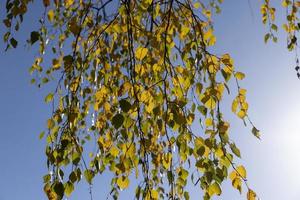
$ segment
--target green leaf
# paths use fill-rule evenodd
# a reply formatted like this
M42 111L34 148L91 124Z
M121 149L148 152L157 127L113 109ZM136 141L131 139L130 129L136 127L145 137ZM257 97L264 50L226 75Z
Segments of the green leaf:
M196 82L196 92L198 95L199 97L202 91L203 87L203 85L202 84L198 82L197 84Z
M197 108L200 113L204 116L208 115L207 114L207 108L206 107L201 105L202 106L198 106Z
M30 82L32 84L34 84L36 81L33 77Z
M15 49L17 47L18 43L14 38L12 38L10 39L10 43Z
M267 33L264 38L264 42L267 43L271 35L269 34L271 33Z
M42 80L42 83L45 84L49 82L49 79L46 77L45 76Z
M69 180L73 183L75 183L77 179L76 171L75 173L74 171L70 173L72 174L69 175Z
M61 199L62 199L64 195L64 185L60 182L56 182L55 184L54 182L53 189L55 193L56 193L60 200Z
M46 183L50 181L51 180L51 176L52 175L48 174L44 176L43 175L43 179L44 183Z
M276 31L278 30L278 29L277 25L273 24L271 25L271 29L272 29Z
M39 134L39 139L42 139L44 137L45 133L44 131Z
M123 99L119 101L120 105L120 106L122 110L123 111L127 113L131 108L131 105L127 100Z
M240 151L235 144L236 143L232 143L231 142L230 147L232 151L236 156L241 157L240 152Z
M203 146L199 147L199 148L196 152L199 157L202 157L204 155L205 151L205 147Z
M139 187L138 185L135 191L135 195L136 199L140 199L141 189L140 185Z
M10 32L6 32L3 37L4 42L7 42L11 33Z
M181 168L179 175L183 180L186 180L189 174L189 172L183 168Z
M32 33L31 31L30 39L30 43L33 44L37 41L38 41L40 36L39 32L35 31L33 31Z
M253 126L252 130L252 134L259 139L260 139L260 132L257 128Z
M81 154L77 152L74 152L72 155L72 162L75 166L76 165L80 162L81 158Z
M189 194L186 190L184 193L184 196L185 200L189 200L190 198Z
M173 114L174 116L174 120L177 124L181 125L186 123L186 119L182 114L178 112L174 112Z
M11 26L11 21L12 20L7 19L3 20L3 22L7 28L10 28Z
M121 127L124 121L124 118L122 114L116 114L112 119L112 123L115 128L117 129Z
M167 173L167 176L169 184L173 183L174 177L173 173L171 173L173 172L169 170Z

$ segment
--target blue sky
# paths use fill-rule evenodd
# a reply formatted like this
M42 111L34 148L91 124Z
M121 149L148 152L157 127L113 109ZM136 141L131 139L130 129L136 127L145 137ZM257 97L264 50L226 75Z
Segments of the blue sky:
M241 149L242 155L240 162L247 167L249 184L258 194L262 200L300 200L300 172L298 168L300 164L300 137L299 116L300 110L299 95L300 80L296 78L294 53L285 50L285 34L280 30L278 34L280 41L276 44L264 44L263 39L266 28L262 25L259 12L260 1L251 1L251 7L248 0L232 1L228 0L223 3L222 13L216 17L215 24L217 39L216 54L230 53L235 61L236 68L246 73L246 78L241 85L248 90L247 96L250 106L249 112L252 120L261 131L262 135L261 142L251 135L251 127L244 127L243 123L228 110L226 110L226 116L231 122L231 135ZM5 47L1 41L0 46L0 109L2 113L0 117L0 128L1 136L0 145L1 171L0 188L0 200L39 199L45 199L42 189L42 176L47 172L44 151L44 141L38 139L39 133L44 129L46 120L50 115L50 108L43 102L48 88L39 89L29 84L31 77L27 71L32 61L35 51L21 44L18 49L4 52ZM108 189L107 184L109 180L107 175L98 177L93 190L96 199L101 199ZM230 187L230 182L223 184L223 195L214 199L231 200L245 199L245 194L241 195L235 190ZM29 35L29 31L34 25L35 15L29 14L25 18L19 37L23 39ZM83 183L79 185L70 200L88 199L88 185ZM190 187L191 199L201 199L201 195L197 188ZM278 12L277 21L280 28L284 18L284 12ZM4 16L4 1L0 2L0 18ZM133 194L129 191L122 194L121 199L133 199L125 197L129 194L132 198ZM0 33L2 36L5 29L1 23ZM229 96L225 99L229 102L234 96Z

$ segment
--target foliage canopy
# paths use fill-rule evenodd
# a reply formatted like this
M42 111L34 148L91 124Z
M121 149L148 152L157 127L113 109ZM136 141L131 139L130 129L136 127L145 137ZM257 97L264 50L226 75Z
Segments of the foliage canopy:
M216 43L214 32L212 16L220 11L221 0L201 0L197 1L179 0L144 0L136 1L124 0L120 1L108 0L43 0L44 13L39 20L40 28L31 32L28 41L30 45L39 44L39 53L30 69L30 73L36 76L31 82L39 86L52 81L57 86L45 97L45 101L51 105L53 110L52 116L47 122L46 146L47 166L50 172L44 176L44 189L49 199L60 199L71 194L76 184L84 177L88 184L92 185L94 177L110 170L114 175L111 180L111 197L117 200L120 190L126 189L134 178L140 181L136 188L136 199L189 199L189 194L186 190L187 182L199 185L203 191L203 199L209 199L215 195L222 195L221 184L228 176L232 182L232 186L241 192L243 184L248 189L247 200L257 199L256 194L247 184L246 168L234 164L235 159L240 156L240 150L230 138L229 129L229 122L224 119L221 106L229 106L238 117L252 126L252 133L259 138L259 130L254 127L247 114L248 108L245 89L240 87L239 82L246 77L244 73L235 70L234 63L229 54L215 55L210 48ZM7 17L3 21L8 30L4 37L7 47L17 48L18 42L13 36L14 30L18 31L24 15L30 11L31 0L6 0ZM297 44L296 34L299 29L297 14L300 2L284 0L282 5L287 9L287 22L284 27L288 34L288 49L293 50ZM265 42L272 38L276 43L275 9L270 6L269 0L265 0L261 8L263 22L269 26L269 31L265 36ZM231 105L221 104L224 94L231 91L235 96ZM237 90L230 88L227 83L233 78Z

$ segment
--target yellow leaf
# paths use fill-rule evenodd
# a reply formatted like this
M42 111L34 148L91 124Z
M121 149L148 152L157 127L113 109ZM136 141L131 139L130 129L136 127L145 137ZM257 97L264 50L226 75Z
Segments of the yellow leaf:
M172 158L172 154L170 153L166 153L168 154L164 154L163 158L163 162L162 163L165 169L169 169L171 164Z
M149 92L149 91L146 90L142 92L140 97L140 101L143 102L148 102L151 95Z
M247 200L255 200L257 196L255 192L253 190L249 189L247 193Z
M144 0L144 2L148 5L150 5L151 4L153 0Z
M128 156L132 159L136 157L136 146L131 144L127 144L127 148L126 149Z
M157 72L161 71L162 67L159 65L155 63L153 66L153 71L156 72Z
M239 92L239 94L244 95L246 95L247 90L245 89L240 89Z
M70 89L73 93L74 92L77 90L80 83L80 77L76 77L71 83L70 85Z
M213 124L213 120L211 118L207 118L205 121L205 125L208 126L212 126Z
M236 72L234 76L239 80L243 80L245 78L245 74L241 72Z
M239 118L243 119L246 115L246 112L244 110L240 110L237 114Z
M139 47L137 48L135 53L136 59L141 60L147 55L148 51L148 49L147 48Z
M57 59L53 59L52 62L52 66L54 70L55 68L55 70L59 69L61 65L59 60Z
M288 0L283 0L282 3L282 5L283 7L287 7L289 5Z
M238 176L236 172L237 171L232 171L229 176L230 180L232 181Z
M108 95L108 89L105 88L107 87L102 86L104 87L100 87L102 88L96 92L95 95L96 101L102 101L102 100L106 95L107 93Z
M57 195L51 188L50 184L48 182L46 185L45 183L44 190L49 200L54 200L58 199Z
M156 190L152 189L151 192L151 199L155 199L154 200L158 199L158 192Z
M203 10L203 14L208 18L211 18L211 11L210 10L206 10L204 12Z
M216 102L213 97L210 97L206 102L204 105L208 108L212 110L216 107Z
M216 195L220 195L221 193L222 192L220 187L218 183L214 182L213 184L209 186L208 191L208 193L210 197L216 194Z
M129 181L128 177L122 176L123 177L118 177L117 181L117 185L121 188L119 189L126 189L129 185L130 181Z
M145 110L149 113L151 113L155 105L153 101L149 101L149 103L145 106Z
M221 100L223 95L224 87L225 89L224 84L218 84L216 89L217 91L217 96L218 100Z
M244 166L241 165L237 167L236 170L239 175L240 176L245 179L246 177L246 168L245 170Z
M199 9L201 4L198 2L197 1L194 5L194 8L198 9L198 7Z
M180 36L182 40L190 31L190 28L186 26L182 26L181 29Z
M208 157L209 153L210 153L210 149L209 148L205 146L204 141L202 138L198 138L194 140L195 144L195 148L194 150L196 154L197 152L201 147L203 149L204 147L204 151L203 155L204 157Z
M107 102L105 102L103 106L105 111L108 112L110 111L111 105Z
M230 165L231 167L231 162L230 161L232 160L233 156L230 154L226 154L226 157L222 157L220 160L220 163L225 166L227 167L225 168L229 168ZM228 156L229 159L227 159Z
M248 103L246 102L242 102L241 104L241 108L245 110L246 112L248 109Z
M219 66L217 65L209 65L208 69L209 73L213 74L217 73L218 69L219 71Z
M224 156L224 152L223 152L222 148L218 148L215 152L215 154L218 158L222 158Z
M239 190L240 194L242 191L242 180L241 179L237 177L238 178L235 178L232 182L233 187Z
M216 37L214 36L213 31L214 30L210 29L206 32L205 32L203 36L204 40L208 41L207 45L208 44L210 46L214 45L216 41Z
M118 147L117 149L114 145L110 150L110 154L114 157L118 157L117 156L119 153Z
M52 22L54 18L54 12L51 8L51 10L49 10L47 15L50 22Z
M153 15L154 19L158 16L160 10L160 6L161 5L157 4L154 11L154 17Z
M65 6L67 7L71 6L74 2L74 0L65 0Z
M55 123L53 119L48 119L47 123L47 127L48 129L52 129L55 125Z
M221 59L222 63L228 67L230 68L227 68L226 73L232 73L232 68L233 64L234 64L232 59L229 54L224 54Z
M98 138L98 142L97 140L99 147L100 147L104 149L104 151L106 151L110 148L112 144L112 141L108 136L107 139L104 139L103 136L101 136Z

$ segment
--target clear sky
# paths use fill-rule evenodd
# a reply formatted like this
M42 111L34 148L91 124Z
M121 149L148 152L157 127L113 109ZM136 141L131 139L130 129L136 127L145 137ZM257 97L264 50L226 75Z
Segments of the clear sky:
M263 37L266 30L262 25L259 10L260 1L256 0L225 0L221 14L216 17L215 24L217 39L216 53L230 53L234 59L237 69L246 73L246 78L241 85L248 90L247 96L250 106L249 112L252 120L261 131L262 141L257 140L251 133L251 127L244 127L243 123L228 110L225 115L231 120L231 134L240 148L242 153L241 163L247 167L249 184L258 194L261 200L300 200L300 172L299 168L300 164L300 95L299 91L300 83L296 76L294 53L288 52L285 48L285 34L280 30L278 35L280 41L276 44L272 43L265 45L263 41ZM39 133L44 129L46 120L50 113L50 109L43 101L48 88L39 89L29 84L31 78L28 71L36 49L30 49L21 43L18 49L4 52L5 46L0 41L0 126L0 156L1 160L0 169L1 176L0 183L0 200L17 200L21 199L36 200L45 199L42 189L42 176L47 172L44 151L44 142L38 139ZM109 180L107 175L97 178L93 191L96 199L104 199L108 190L107 184ZM223 184L223 195L214 199L231 200L245 199L245 194L241 195L235 190L230 187L230 183ZM36 25L34 21L36 16L32 13L26 16L19 37L25 41L31 27ZM88 199L88 184L80 184L70 199L75 200ZM198 188L190 187L191 199L201 199L201 193L197 192ZM0 17L3 18L5 11L5 1L0 1ZM277 15L279 28L284 20L284 13L280 11ZM132 199L133 193L124 191L120 199ZM0 28L1 39L5 29L1 23ZM228 103L234 96L228 96ZM125 198L129 193L131 198Z

